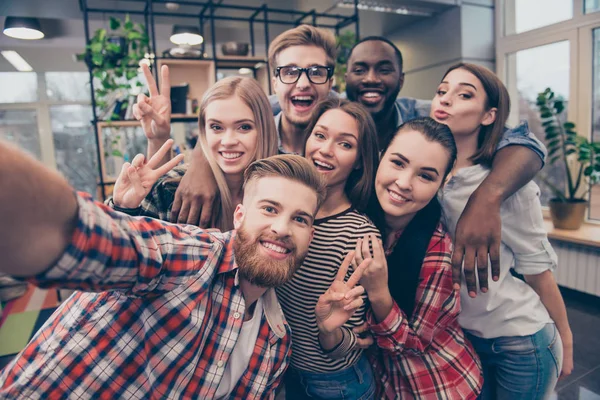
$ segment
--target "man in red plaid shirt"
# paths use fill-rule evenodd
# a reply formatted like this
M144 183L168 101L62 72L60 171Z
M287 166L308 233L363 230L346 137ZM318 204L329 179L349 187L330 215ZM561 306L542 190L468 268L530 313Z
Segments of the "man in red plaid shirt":
M317 171L300 156L278 156L255 162L246 170L244 199L234 213L236 231L225 233L185 225L175 225L153 219L129 217L82 196L75 195L64 180L23 153L0 142L0 218L4 228L0 234L1 272L23 277L42 287L58 286L80 290L62 305L0 376L0 398L100 398L104 399L223 398L249 399L272 398L285 370L290 349L290 332L279 307L273 288L286 282L302 262L312 236L312 223L324 195L324 187ZM360 287L354 297L347 301L360 301Z

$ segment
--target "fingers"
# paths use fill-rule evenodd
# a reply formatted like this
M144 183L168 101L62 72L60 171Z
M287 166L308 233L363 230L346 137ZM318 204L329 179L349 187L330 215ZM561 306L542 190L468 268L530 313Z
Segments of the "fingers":
M348 299L354 298L360 296L365 293L365 291L364 287L360 286L357 286L345 293L345 298Z
M363 349L367 349L373 345L374 343L374 339L372 334L368 333L363 337L357 337L356 340L356 346L359 348Z
M335 280L343 282L347 273L349 265L354 257L355 253L354 251L349 251L338 270Z
M145 157L144 155L140 153L135 156L130 165L137 169L143 167L145 163Z
M195 225L199 226L199 221L202 209L198 202L192 202L190 206L190 210L189 211L187 220L187 224ZM208 223L207 226L208 228Z
M128 168L127 173L128 171L128 176L133 186L136 193L144 193L145 189L143 185L140 177L138 173L136 168L133 165Z
M355 257L357 265L361 263L363 261L362 250L362 241L365 239L363 238L358 238L357 241L355 249Z
M364 301L363 301L362 297L360 297L348 303L343 307L345 309L343 310L350 311L355 310L359 308L363 305Z
M452 266L452 272L453 286L456 291L460 289L462 271L464 252L464 248L459 244L455 243L454 250L452 254L452 260L451 258Z
M491 244L489 250L489 254L491 267L492 277L493 281L498 281L500 273L500 241L494 240Z
M119 183L128 184L130 183L128 173L128 169L131 165L129 162L125 162L122 166L121 172L117 178L117 182Z
M488 290L488 267L489 269L488 260L488 250L486 247L482 247L477 250L476 259L477 257L477 270L478 280L481 292L486 293Z
M373 254L374 258L379 260L385 257L385 253L383 248L382 241L377 238L374 234L370 234L371 246L373 250Z
M151 97L159 95L157 85L148 65L144 64L142 64L142 70L146 80L149 91Z
M370 238L369 235L365 235L365 237L361 240L362 248L362 258L364 259L371 258L371 252L369 246L370 242Z
M324 293L324 294L320 296L317 304L320 305L329 305L329 304L341 301L344 297L344 294L339 292L333 292L329 290Z
M201 227L205 228L210 226L209 225L212 219L212 214L213 204L214 198L207 198L201 208L200 223L200 227Z
M180 211L182 204L182 196L180 192L180 190L176 190L174 201L171 207L171 211L170 222L175 223L178 221Z
M464 264L464 270L463 270L467 287L468 292L470 297L475 298L476 296L477 288L475 272L475 251L472 247L467 247L465 251Z
M150 101L148 97L143 94L139 94L138 99L136 104L139 117L140 120L146 117L154 118L154 110L150 104Z
M183 224L187 223L190 206L190 202L183 202L177 219L177 223Z
M164 65L161 68L161 86L160 93L164 96L168 98L170 98L170 90L171 88L169 72L168 66Z
M366 259L361 262L359 266L355 270L348 280L346 284L348 288L353 288L360 280L363 274L366 269L370 264L372 261L372 259Z
M171 149L174 142L173 139L168 139L156 152L150 159L148 162L148 166L153 169L154 169L156 165L158 165L161 160L163 160L166 155L170 150ZM170 167L167 171L171 169Z

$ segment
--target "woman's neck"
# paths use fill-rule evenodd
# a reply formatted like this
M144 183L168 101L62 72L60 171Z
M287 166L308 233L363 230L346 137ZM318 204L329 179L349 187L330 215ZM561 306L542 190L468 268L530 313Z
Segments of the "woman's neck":
M473 166L475 164L469 159L474 155L475 155L478 149L478 140L480 129L479 127L475 132L465 135L456 135L454 136L457 148L457 158L455 168L456 171L462 168Z
M388 216L386 213L385 218L385 222L387 230L386 235L387 237L392 236L397 232L405 229L416 214L405 215L400 217L392 216Z
M243 198L243 193L242 189L243 185L243 176L240 174L226 174L225 179L231 195L232 206L235 208L238 204L240 204Z
M327 187L327 195L316 216L316 219L320 219L328 217L339 213L349 208L351 204L344 190L344 185L335 185L337 186Z

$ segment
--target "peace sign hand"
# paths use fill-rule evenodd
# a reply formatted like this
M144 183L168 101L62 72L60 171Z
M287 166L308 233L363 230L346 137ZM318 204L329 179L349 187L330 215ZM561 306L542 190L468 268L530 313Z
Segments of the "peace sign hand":
M173 140L169 138L150 160L146 162L144 154L139 154L135 156L131 163L124 163L119 176L115 184L113 192L113 201L116 206L124 208L137 208L148 194L156 181L182 161L184 157L183 154L178 155L163 165L157 168L159 161L163 159L172 146Z
M345 258L339 269L335 279L329 288L324 294L320 296L315 308L315 312L317 324L321 332L328 334L333 332L349 320L357 309L363 304L363 300L361 296L364 292L364 287L355 285L359 282L364 271L370 263L371 259L363 260L350 277L346 283L344 280L349 266L354 258L354 251L350 251Z
M142 64L142 69L148 86L150 97L143 94L138 94L137 103L133 105L132 111L135 118L140 121L145 134L149 140L158 139L167 140L170 135L171 105L170 92L170 80L168 67L164 64L161 69L161 87L160 92L147 64Z

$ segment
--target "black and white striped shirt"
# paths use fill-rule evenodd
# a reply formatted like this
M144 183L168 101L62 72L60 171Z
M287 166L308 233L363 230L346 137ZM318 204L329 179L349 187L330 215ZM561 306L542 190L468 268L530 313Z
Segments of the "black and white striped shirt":
M300 370L312 372L335 372L353 366L360 356L363 350L356 348L356 338L351 329L364 323L367 305L365 296L365 303L343 327L344 337L343 342L330 352L325 352L320 345L318 337L318 329L315 316L315 306L320 296L325 293L333 281L347 253L355 248L357 239L374 232L380 238L379 231L367 217L350 208L336 215L316 220L314 224L315 231L305 260L290 282L277 289L277 295L287 320L292 330L292 350L291 365ZM347 278L352 274L353 269L350 265Z

